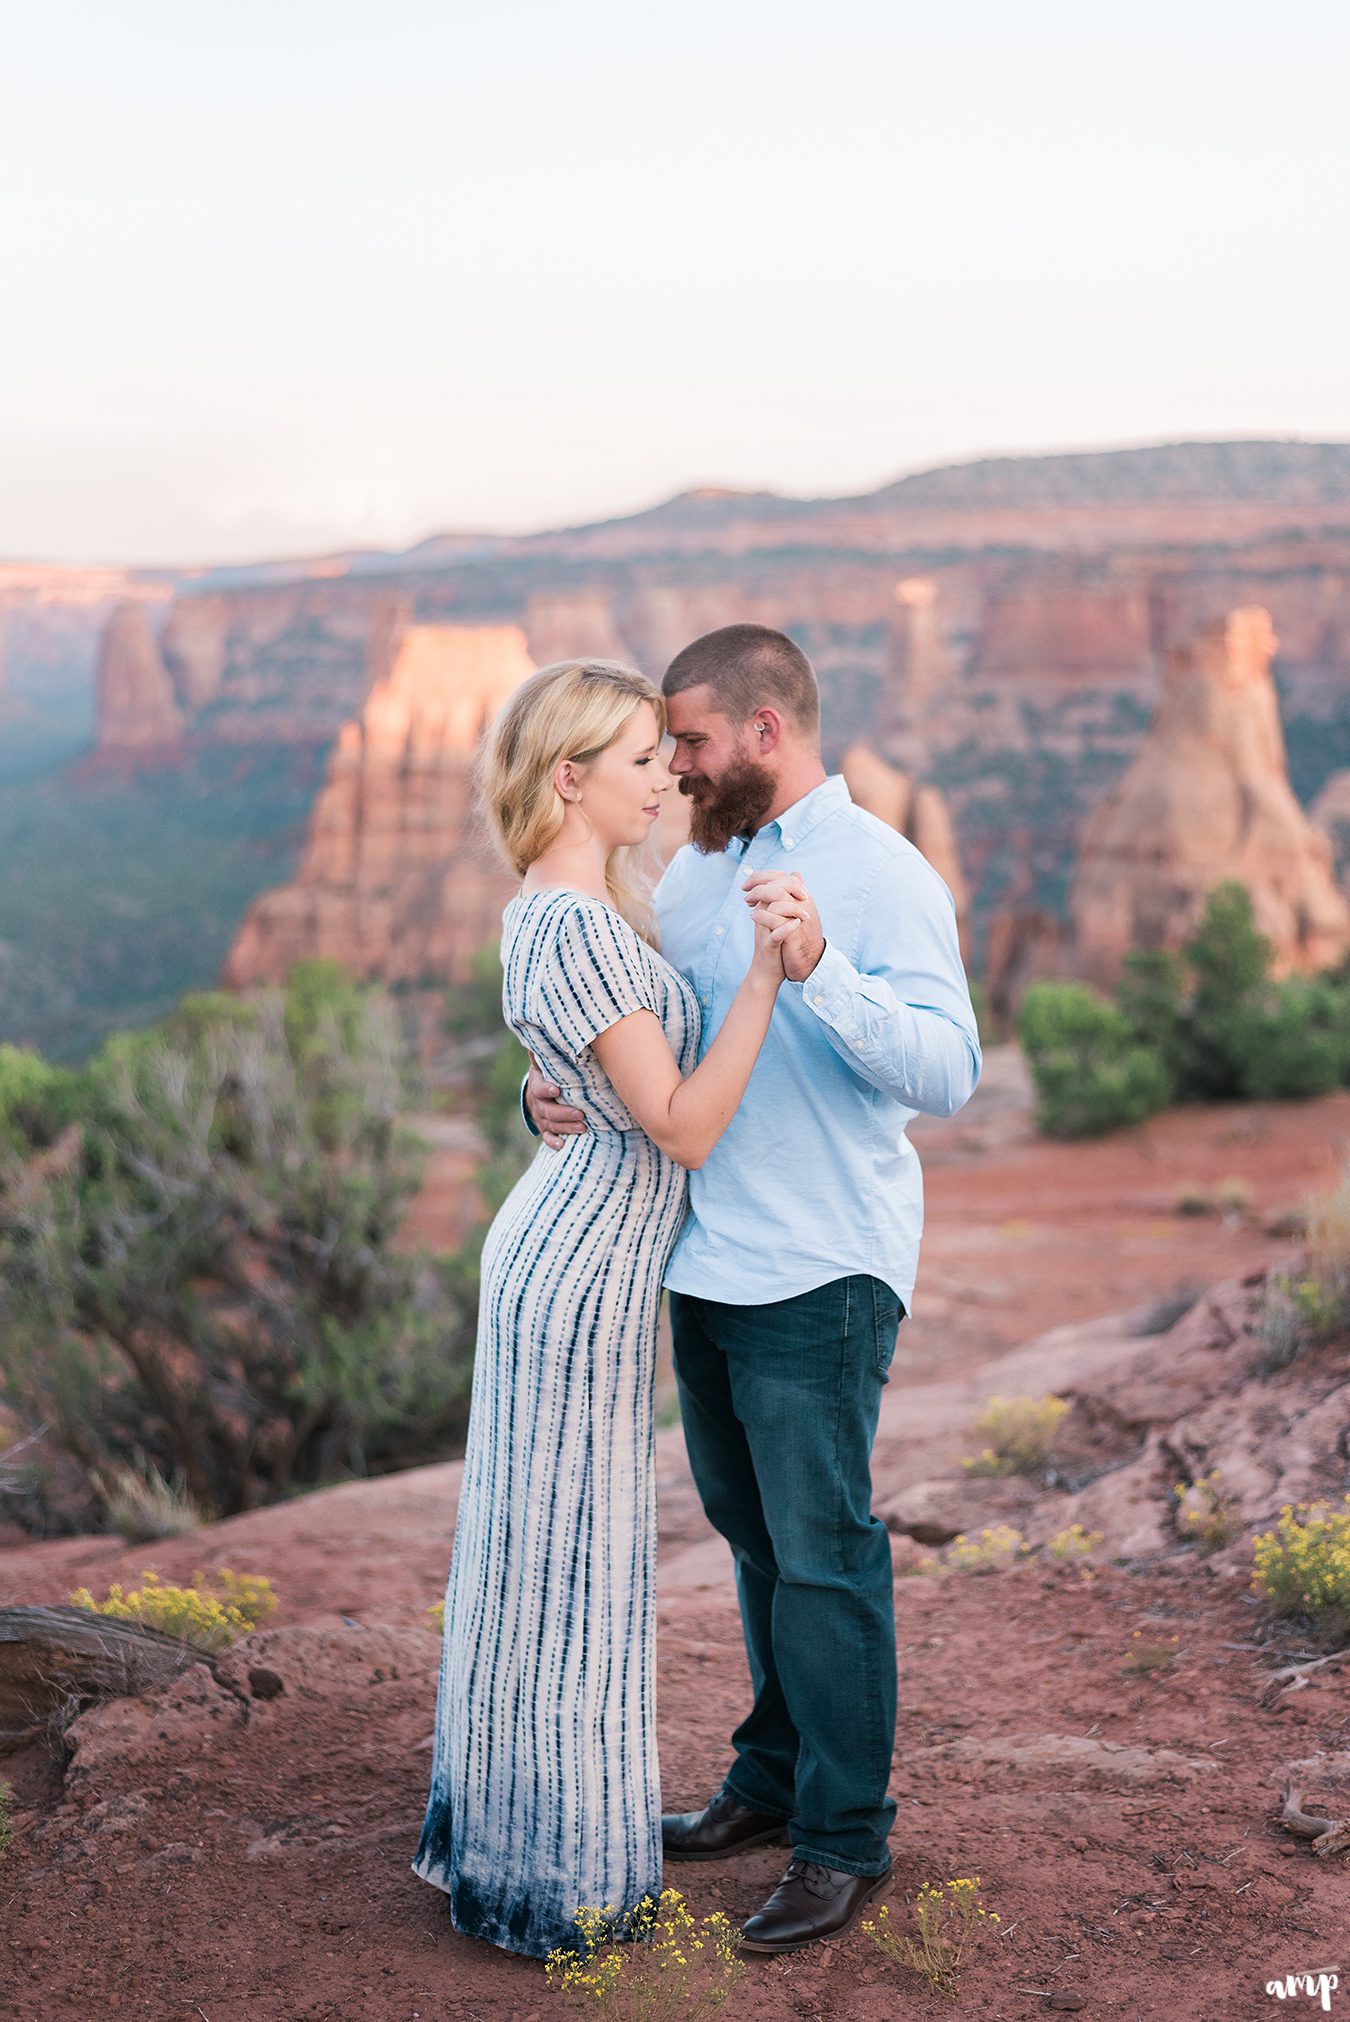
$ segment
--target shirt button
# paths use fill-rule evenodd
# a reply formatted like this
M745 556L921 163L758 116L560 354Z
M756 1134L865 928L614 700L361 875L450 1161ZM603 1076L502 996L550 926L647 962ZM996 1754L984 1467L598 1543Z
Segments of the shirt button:
M813 998L813 1002L818 1005L822 1004L824 1000L822 994L816 993Z
M721 925L718 925L715 930L716 936L721 937L725 932L725 927Z
M794 846L794 838L790 836L783 836L783 846L789 849Z

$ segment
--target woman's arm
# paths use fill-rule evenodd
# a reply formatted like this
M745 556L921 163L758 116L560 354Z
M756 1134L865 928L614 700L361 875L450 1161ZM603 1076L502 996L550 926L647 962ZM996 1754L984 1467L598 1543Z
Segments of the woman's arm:
M741 1100L769 1026L783 970L773 932L783 933L783 923L774 921L773 928L757 925L755 955L726 1017L700 1064L684 1079L656 1014L645 1009L628 1015L594 1038L593 1050L609 1080L639 1126L674 1161L689 1170L697 1170L725 1130Z

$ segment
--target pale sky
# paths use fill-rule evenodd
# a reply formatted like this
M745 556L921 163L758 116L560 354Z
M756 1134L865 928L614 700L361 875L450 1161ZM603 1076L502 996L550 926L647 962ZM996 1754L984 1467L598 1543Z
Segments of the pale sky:
M1184 436L1350 436L1349 10L1338 0L931 0L688 0L660 12L617 0L213 0L35 0L6 8L0 71L0 559L227 560L361 544L404 545L438 529L527 529L628 511L698 482L826 494L870 488L906 470L992 451L1089 447Z

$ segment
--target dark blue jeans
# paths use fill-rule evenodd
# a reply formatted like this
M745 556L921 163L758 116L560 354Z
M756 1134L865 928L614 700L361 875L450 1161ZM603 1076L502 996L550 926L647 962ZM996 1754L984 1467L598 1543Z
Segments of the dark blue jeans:
M751 1711L732 1737L736 1757L724 1787L743 1804L787 1821L796 1854L857 1875L879 1874L889 1866L887 1837L896 1807L887 1795L896 1723L896 1658L891 1555L887 1529L871 1512L870 1458L880 1401L904 1308L888 1285L856 1274L773 1304L738 1306L671 1292L670 1307L684 1430L695 1481L708 1517L732 1548L754 1697Z

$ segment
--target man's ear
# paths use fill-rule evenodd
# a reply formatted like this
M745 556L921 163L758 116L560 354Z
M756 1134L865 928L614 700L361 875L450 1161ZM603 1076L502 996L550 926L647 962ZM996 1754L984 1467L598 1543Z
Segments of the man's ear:
M757 754L765 756L777 748L783 733L783 719L780 713L770 706L766 705L755 710L750 721L750 733Z

